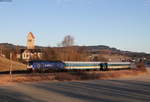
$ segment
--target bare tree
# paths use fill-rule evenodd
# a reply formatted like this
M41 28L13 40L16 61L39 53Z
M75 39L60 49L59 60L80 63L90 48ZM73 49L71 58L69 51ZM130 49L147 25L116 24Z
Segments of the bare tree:
M72 35L68 35L66 36L65 36L63 41L62 42L62 46L65 47L69 47L74 45L74 37L70 36Z
M74 44L74 38L72 36L68 35L67 36L66 35L61 43L60 43L58 47L48 47L44 49L44 59L47 60L51 60L56 61L54 60L69 61L88 61L88 56L89 56L87 52L83 47L83 49L77 46L73 46ZM61 45L62 47L59 46Z

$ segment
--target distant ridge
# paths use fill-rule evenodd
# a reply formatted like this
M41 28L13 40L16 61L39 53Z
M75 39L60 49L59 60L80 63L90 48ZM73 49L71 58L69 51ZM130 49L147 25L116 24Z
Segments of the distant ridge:
M25 46L16 45L8 43L0 43L0 47L11 48L19 47L20 48L25 48Z

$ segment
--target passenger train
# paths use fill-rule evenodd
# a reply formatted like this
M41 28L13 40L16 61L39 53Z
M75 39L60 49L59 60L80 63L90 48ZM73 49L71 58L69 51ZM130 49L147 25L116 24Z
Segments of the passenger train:
M37 71L42 71L40 70L45 71L47 70L52 71L56 70L59 71L66 71L73 70L71 71L86 70L96 70L105 71L109 70L122 69L130 69L131 67L131 62L87 62L71 61L63 61L65 62L61 61L29 61L27 67L28 70Z

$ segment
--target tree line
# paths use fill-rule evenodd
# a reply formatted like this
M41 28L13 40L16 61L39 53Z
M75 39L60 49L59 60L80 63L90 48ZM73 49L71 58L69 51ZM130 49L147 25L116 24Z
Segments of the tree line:
M37 48L41 49L43 54L42 59L38 59L36 56L34 59L31 60L41 60L58 61L108 61L107 59L100 55L100 54L94 57L92 57L92 53L88 52L88 50L84 47L80 47L75 45L75 38L73 36L69 35L67 35L67 37L66 35L60 43L59 43L57 47L39 47ZM8 46L7 44L7 47L3 46L0 46L1 50L0 55L4 54L6 58L10 59L10 53L12 53L12 60L19 61L23 62L23 60L18 60L17 58L17 54L19 54L21 49L25 49L26 48L21 46L10 45Z

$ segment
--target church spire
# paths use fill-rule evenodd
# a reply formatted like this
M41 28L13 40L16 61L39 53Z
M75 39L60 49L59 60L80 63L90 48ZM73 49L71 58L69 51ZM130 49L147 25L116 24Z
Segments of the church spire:
M27 38L27 49L35 49L35 37L32 32L29 32Z

